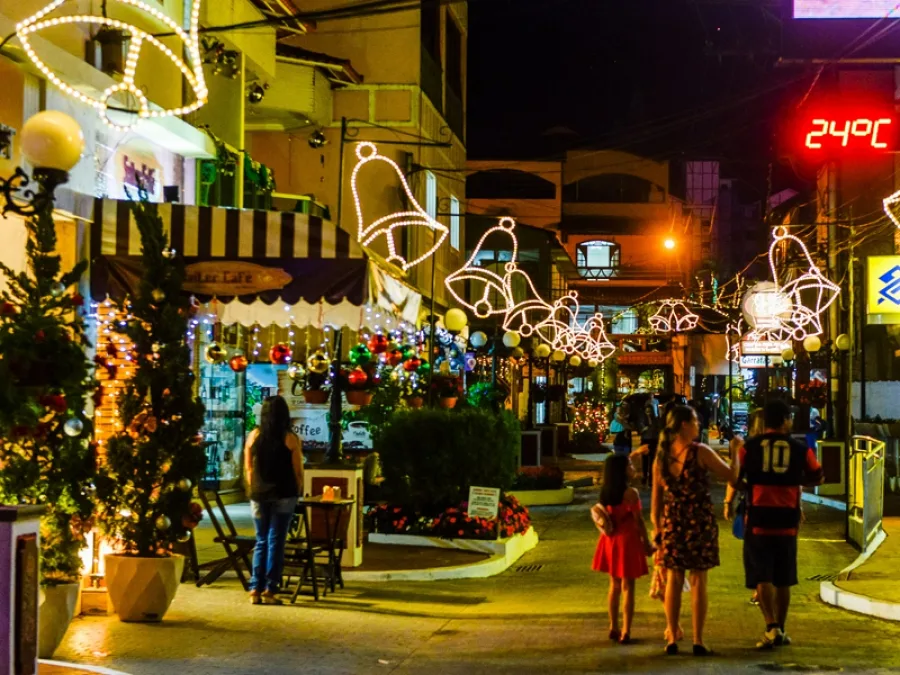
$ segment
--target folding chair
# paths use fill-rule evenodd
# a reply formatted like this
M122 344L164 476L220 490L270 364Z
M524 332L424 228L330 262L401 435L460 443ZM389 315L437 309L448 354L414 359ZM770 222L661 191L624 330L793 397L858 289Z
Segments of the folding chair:
M286 579L285 590L289 589L291 577L297 577L297 585L292 595L291 602L294 603L308 579L312 587L314 600L319 600L319 578L317 574L317 567L316 556L327 556L327 551L325 547L311 542L308 537L309 527L305 508L300 506L301 513L295 514L288 536L285 547L285 561L283 575ZM323 594L327 594L328 586L327 576L323 576L324 585Z
M222 545L226 553L225 557L199 566L204 570L211 570L195 584L199 587L205 584L210 584L217 580L221 575L230 569L235 571L245 590L249 590L249 573L252 568L250 555L255 547L256 540L254 536L239 535L224 506L222 496L244 491L237 488L221 491L200 489L198 492L217 535L213 541ZM211 494L217 507L214 509L210 501ZM215 515L218 509L219 516Z

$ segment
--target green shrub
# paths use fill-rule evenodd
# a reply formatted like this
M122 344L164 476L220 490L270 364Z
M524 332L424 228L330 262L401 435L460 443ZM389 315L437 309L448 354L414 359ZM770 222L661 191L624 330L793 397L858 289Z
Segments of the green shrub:
M387 498L392 504L411 508L424 515L434 515L446 508L467 500L470 486L496 487L507 491L514 481L521 433L518 421L509 413L496 414L488 410L468 408L459 412L435 409L401 410L394 413L377 438L375 449L381 453Z

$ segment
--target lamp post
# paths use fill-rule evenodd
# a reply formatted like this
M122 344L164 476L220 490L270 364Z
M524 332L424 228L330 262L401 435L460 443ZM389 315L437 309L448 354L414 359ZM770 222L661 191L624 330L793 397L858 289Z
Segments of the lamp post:
M20 135L20 140L23 156L33 168L31 177L19 166L8 179L0 179L0 187L4 200L2 215L12 212L25 217L30 217L48 208L52 208L56 187L68 181L68 172L78 163L84 148L84 136L78 123L68 115L57 111L44 111L33 116L27 120ZM37 191L28 187L32 178L37 184Z
M849 436L850 426L849 422L851 411L847 410L847 421L839 427L835 422L833 395L833 383L831 363L843 358L852 346L851 338L846 334L840 334L834 340L830 340L823 344L819 336L809 336L803 341L804 348L811 356L826 360L827 365L826 417L828 437ZM839 430L847 433L838 433ZM849 373L844 375L849 378Z

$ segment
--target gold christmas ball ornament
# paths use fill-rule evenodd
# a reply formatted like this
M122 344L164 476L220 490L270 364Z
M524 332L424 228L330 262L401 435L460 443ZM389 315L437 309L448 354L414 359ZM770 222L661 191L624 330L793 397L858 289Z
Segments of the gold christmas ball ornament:
M171 526L171 520L168 516L164 515L159 515L156 519L154 523L156 529L160 531L164 531L168 530Z
M310 372L317 374L323 374L327 372L330 364L329 360L323 352L317 351L308 358L307 363L307 367Z
M838 350L843 351L847 351L851 348L852 344L852 340L848 334L839 334L835 340L835 346Z
M161 289L157 288L151 291L151 297L155 303L160 303L164 301L166 297L165 292Z
M186 529L183 533L179 534L176 540L180 543L187 543L191 538L191 531Z
M191 490L192 486L192 482L187 478L181 478L176 484L177 489L184 492Z
M227 352L224 347L213 341L205 350L205 357L208 362L212 364L221 364L226 360Z
M294 363L288 368L287 372L290 379L295 382L301 381L305 375L305 370L300 364Z

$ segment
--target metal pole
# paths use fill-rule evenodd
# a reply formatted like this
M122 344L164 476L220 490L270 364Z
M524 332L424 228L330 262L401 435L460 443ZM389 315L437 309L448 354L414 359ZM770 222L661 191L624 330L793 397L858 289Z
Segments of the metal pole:
M866 311L865 290L866 280L861 263L860 268L860 288L862 292L862 297L859 303L859 324L858 328L859 340L860 374L860 414L859 419L864 420L867 415L867 395L866 391L867 379L866 374L867 356L866 349L865 330L867 319Z
M728 379L727 383L728 399L728 424L732 435L734 431L733 406L733 367L734 363L729 352L728 357Z
M764 387L764 405L768 403L769 399L769 356L767 353L765 356Z
M342 116L341 123L341 134L339 146L339 166L337 204L337 209L336 220L339 227L342 222L343 181L344 167L344 157L345 141L347 129L347 118Z
M534 383L534 375L533 371L534 367L534 359L533 350L528 353L528 383L527 416L526 421L527 429L530 430L534 428L533 411L534 407L532 395Z
M855 291L855 248L854 244L856 233L855 228L852 224L852 216L851 216L849 232L850 239L848 257L848 280L849 298L847 310L847 331L851 338L856 338L854 327L856 302ZM846 418L844 435L849 442L853 432L852 395L853 371L853 349L847 351L846 358L846 368L843 376L846 394Z
M331 366L332 388L329 415L330 442L326 460L326 464L339 464L343 462L342 447L342 390L340 373L342 349L342 328L338 328L335 340L334 356Z

